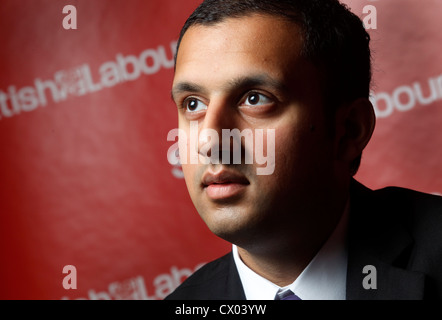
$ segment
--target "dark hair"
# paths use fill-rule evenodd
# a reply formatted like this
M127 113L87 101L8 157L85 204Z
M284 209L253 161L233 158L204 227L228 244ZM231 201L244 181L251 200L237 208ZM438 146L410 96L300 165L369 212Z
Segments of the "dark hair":
M283 18L296 23L300 26L303 39L303 47L300 54L316 65L323 73L323 92L326 103L326 113L333 116L336 109L343 104L351 102L359 98L369 98L371 75L371 56L369 47L370 37L366 31L361 20L344 5L337 0L204 0L185 22L179 37L177 47L177 54L181 40L188 28L194 25L214 25L228 18L238 18L255 13L271 15ZM356 173L360 163L360 156L352 164L352 174Z

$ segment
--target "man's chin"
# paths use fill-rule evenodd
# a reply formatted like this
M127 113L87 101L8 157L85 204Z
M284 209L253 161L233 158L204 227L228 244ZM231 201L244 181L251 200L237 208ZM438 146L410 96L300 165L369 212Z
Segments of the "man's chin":
M240 210L240 208L231 208L221 208L217 210L214 210L209 213L206 211L204 216L201 216L211 232L222 239L232 243L244 242L244 238L249 237L257 227L256 223L258 219L252 217L251 213L244 210Z

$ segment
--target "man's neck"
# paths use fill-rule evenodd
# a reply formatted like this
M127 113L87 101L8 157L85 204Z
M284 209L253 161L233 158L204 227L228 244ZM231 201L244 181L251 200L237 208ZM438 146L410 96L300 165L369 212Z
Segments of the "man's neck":
M281 237L277 244L273 243L267 246L258 246L242 247L238 246L238 254L246 266L264 278L281 287L286 286L294 282L318 252L334 231L345 210L348 210L348 201L344 208L335 213L331 212L326 212L322 221L312 221L310 225L303 225L300 231L294 226L291 235L287 232L284 238Z

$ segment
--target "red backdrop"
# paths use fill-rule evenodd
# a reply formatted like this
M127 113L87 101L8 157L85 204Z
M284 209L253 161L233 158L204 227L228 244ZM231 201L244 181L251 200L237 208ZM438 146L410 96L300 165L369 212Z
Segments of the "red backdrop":
M167 133L177 126L176 109L170 98L170 88L173 75L173 53L180 28L200 0L93 0L0 0L0 255L0 299L162 299L202 263L212 260L230 249L230 245L210 234L194 209L178 167L169 164L166 153L172 142L167 142ZM396 185L433 193L442 193L442 109L442 2L437 0L416 1L412 0L346 0L353 12L365 18L364 7L371 5L377 9L377 29L371 30L374 65L373 101L377 112L377 126L372 140L365 151L358 179L372 188ZM65 30L62 25L64 6L70 4L77 8L77 30ZM77 270L77 289L63 289L64 265L74 265Z

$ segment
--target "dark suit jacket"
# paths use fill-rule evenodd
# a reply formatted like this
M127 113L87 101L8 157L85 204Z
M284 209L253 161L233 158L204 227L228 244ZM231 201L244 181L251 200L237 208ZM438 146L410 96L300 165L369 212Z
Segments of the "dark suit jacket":
M353 180L351 188L348 239L347 299L442 299L442 198L406 189L391 187L375 191L368 189ZM165 299L240 300L245 299L244 291L231 252L199 269ZM368 275L373 276L373 273L363 273L363 267L369 265L376 267L376 289L364 289L363 280Z

